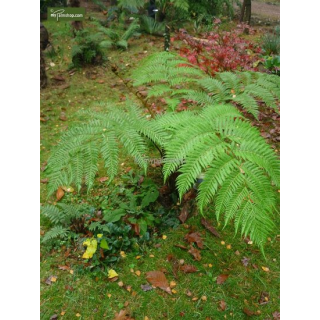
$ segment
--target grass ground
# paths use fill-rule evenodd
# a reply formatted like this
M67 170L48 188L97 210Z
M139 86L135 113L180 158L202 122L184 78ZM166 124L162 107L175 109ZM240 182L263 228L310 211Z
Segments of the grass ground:
M250 316L259 319L276 319L279 308L279 258L279 237L275 234L265 247L266 257L254 246L246 243L240 236L234 236L234 230L230 227L222 230L222 226L216 226L221 235L221 239L216 238L202 227L199 216L194 216L176 229L166 231L164 239L160 236L153 240L152 244L139 247L139 253L127 253L126 257L113 267L119 275L118 282L108 282L107 271L95 271L83 270L80 251L70 252L63 246L54 250L41 249L41 319L49 319L55 314L62 319L114 319L116 313L125 308L134 319L245 319ZM113 73L108 65L85 68L70 74L67 67L70 63L72 39L68 24L49 22L44 22L50 33L50 38L58 53L53 59L47 58L49 87L41 91L41 161L42 165L47 159L53 146L57 143L62 132L71 125L86 120L76 112L82 109L101 110L102 106L98 102L111 102L121 109L124 105L124 95L136 100L134 94L128 90L123 81ZM143 36L138 39L132 40L128 52L112 51L108 52L109 61L116 61L122 75L127 73L144 57L153 52L162 50L163 43L161 38ZM144 292L140 286L146 283L145 272L165 269L167 280L176 282L175 293L170 295L159 289ZM201 252L202 261L195 261L187 251L174 246L176 244L186 244L183 238L191 229L202 233L205 247ZM199 270L195 273L187 274L179 273L175 279L172 261L183 259L185 264L192 264ZM54 202L52 198L47 199L46 184L41 184L41 202ZM222 284L217 284L217 277L222 274L229 274L228 279ZM56 283L46 284L46 279L53 275L57 277ZM42 216L42 232L47 230L48 223ZM70 271L60 270L57 266L68 264ZM53 80L58 76L63 77L65 81ZM172 255L174 260L168 261L168 255ZM90 27L90 22L86 20L85 25ZM103 193L104 187L100 187L99 192ZM119 287L119 282L124 283L123 287ZM45 178L44 172L40 177Z

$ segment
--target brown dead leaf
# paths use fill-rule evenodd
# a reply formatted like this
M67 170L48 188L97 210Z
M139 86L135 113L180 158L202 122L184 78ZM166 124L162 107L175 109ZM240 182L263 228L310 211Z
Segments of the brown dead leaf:
M221 311L225 311L226 307L227 306L225 301L223 300L222 299L219 303L219 304Z
M107 181L109 178L107 177L102 177L97 180L102 183L103 182Z
M194 273L198 271L196 267L192 265L184 265L180 267L180 270L184 272L185 273Z
M125 310L120 310L120 312L115 314L115 316L114 320L135 320L129 316L127 311Z
M200 261L201 259L200 251L195 248L192 246L190 246L190 250L187 251L193 256L195 260Z
M172 294L171 291L169 284L164 273L160 271L149 271L151 272L147 272L147 274L146 278L149 283L163 290L169 294L171 295Z
M198 232L194 232L192 233L188 233L185 237L186 240L190 243L196 243L198 247L198 248L203 249L203 242L201 236L202 235Z
M65 193L64 192L62 188L60 186L57 191L56 196L57 201L61 200Z
M188 201L187 203L185 203L183 207L179 216L178 217L181 222L182 223L186 223L184 222L188 219L190 204Z
M64 79L61 75L56 75L52 77L53 80L60 81L65 81L65 77Z
M226 281L229 276L230 275L224 274L222 274L218 276L217 279L217 284L222 284Z
M220 238L220 234L217 231L212 225L209 221L203 218L201 220L201 224L210 232L215 236L219 238Z
M70 270L70 267L66 265L58 265L58 267L60 270L64 270L65 271Z
M67 118L65 112L61 112L59 118L61 121L67 121Z
M243 311L247 316L251 316L255 315L255 312L252 311L245 307L243 310Z
M187 290L186 293L187 296L190 297L192 296L192 292L189 290Z
M97 83L102 84L106 83L105 82L105 81L101 79L102 80L97 80Z
M182 245L178 244L176 245L174 245L174 246L184 250L188 250L188 248Z
M49 180L48 178L44 179L41 179L40 182L44 184L47 184Z

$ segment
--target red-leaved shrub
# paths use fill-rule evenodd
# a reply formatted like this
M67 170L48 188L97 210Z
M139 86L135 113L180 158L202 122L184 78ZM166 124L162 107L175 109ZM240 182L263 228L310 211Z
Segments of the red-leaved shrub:
M257 71L257 61L261 60L261 48L257 45L248 40L244 39L241 35L245 29L248 33L253 31L245 25L239 25L238 27L230 32L218 30L218 26L215 27L213 32L206 34L205 37L200 39L190 36L185 30L181 29L175 38L183 41L185 45L180 48L180 55L187 58L190 63L197 65L208 74L213 75L217 72L236 70L248 70Z

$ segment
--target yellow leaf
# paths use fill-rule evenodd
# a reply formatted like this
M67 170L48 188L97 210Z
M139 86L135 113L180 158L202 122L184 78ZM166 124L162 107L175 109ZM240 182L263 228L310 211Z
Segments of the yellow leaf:
M138 270L134 273L138 276L142 275L140 274L142 273Z
M82 314L78 313L77 312L76 317L81 317L81 315Z
M71 275L72 274L75 272L72 270L69 271Z
M110 293L106 295L108 296L106 297L111 298L111 294Z
M207 265L211 268L214 266L211 264Z
M206 296L202 296L201 299L203 301L207 301L207 297Z
M136 256L136 258L138 261L141 257L142 256Z
M50 281L52 282L56 282L57 278L58 277L51 276Z
M102 238L103 234L97 234L97 238Z
M111 279L118 276L117 272L115 270L111 269L108 271L108 278Z
M124 251L120 251L120 255L123 259L124 257L125 259L126 255Z
M121 281L117 283L119 284L118 285L121 287L125 286L123 285L125 284Z
M176 285L177 284L173 281L171 281L170 284L170 288L174 288Z
M178 292L174 289L173 289L170 291L174 294L176 294Z
M225 247L230 250L231 249L231 245L230 244Z
M59 314L62 316L67 312L65 311L63 311Z
M154 255L152 254L149 255L150 258L154 258Z
M266 272L269 272L271 270L267 267L263 267L262 265L262 270Z
M223 241L221 241L221 245L225 245L225 242Z
M164 234L162 237L163 240L166 240L167 238L166 234L165 236Z
M85 241L83 243L84 246L87 246L86 252L83 254L82 258L87 259L93 258L92 257L95 252L96 252L97 248L97 242L93 237L92 239L88 239Z

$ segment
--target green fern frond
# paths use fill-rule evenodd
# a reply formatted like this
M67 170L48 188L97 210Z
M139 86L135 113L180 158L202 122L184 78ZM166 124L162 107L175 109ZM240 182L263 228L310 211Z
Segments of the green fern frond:
M53 239L60 238L66 238L69 232L69 229L61 226L56 226L47 232L46 233L42 239L42 242L46 242Z

